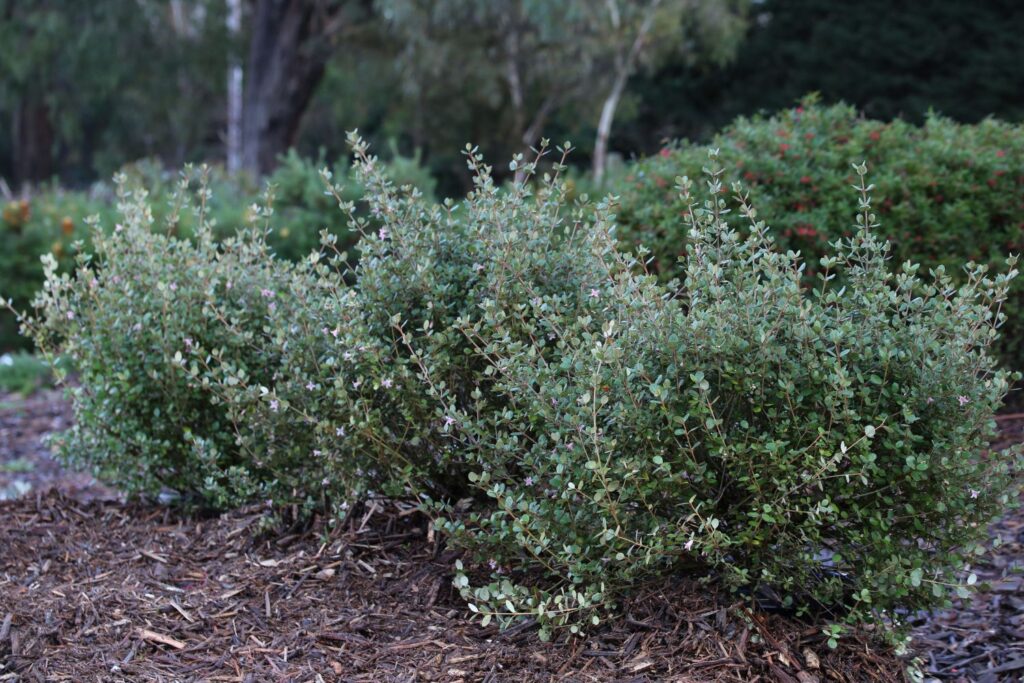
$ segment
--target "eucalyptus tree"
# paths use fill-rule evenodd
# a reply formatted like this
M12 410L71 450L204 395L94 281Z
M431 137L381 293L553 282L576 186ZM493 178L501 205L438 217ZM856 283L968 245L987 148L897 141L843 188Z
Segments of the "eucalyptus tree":
M554 118L561 117L578 131L580 120L596 120L593 159L595 176L600 180L604 172L613 122L629 81L638 69L656 65L666 59L723 60L732 54L745 25L746 0L477 0L376 0L380 14L404 46L400 64L408 93L422 100L428 91L450 92L453 83L461 90L445 99L462 105L490 107L495 114L487 120L522 150L535 146Z

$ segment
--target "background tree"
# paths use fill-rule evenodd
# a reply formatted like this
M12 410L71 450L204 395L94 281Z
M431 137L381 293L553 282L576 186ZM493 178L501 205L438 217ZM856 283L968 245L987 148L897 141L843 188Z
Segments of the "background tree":
M471 140L491 159L502 159L535 145L541 135L581 144L572 161L601 175L612 155L648 154L670 137L703 137L737 115L788 106L809 91L821 91L823 101L846 100L878 119L901 115L917 121L930 106L963 122L991 114L1014 121L1024 116L1024 45L1016 34L1024 21L1024 6L1012 0L992 0L967 6L958 0L894 4L879 0L839 4L826 0L271 0L0 0L0 176L16 187L56 177L73 186L108 177L120 164L150 156L173 168L185 161L234 159L230 168L265 174L288 147L334 159L344 154L344 132L358 127L380 150L421 151L443 194L460 194L469 182L459 149ZM228 105L237 77L225 78L230 63L243 68L243 95L232 126ZM237 6L237 35L229 36L228 17Z
M367 3L342 0L255 0L252 10L248 59L246 64L242 119L242 167L255 175L266 173L276 164L278 156L294 144L301 120L324 73L326 64L336 46L358 23L368 9Z
M989 115L1012 121L1024 118L1024 42L1019 39L1019 27L1024 25L1024 4L1013 0L988 0L976 4L955 0L923 0L912 3L894 3L887 0L862 0L858 2L831 2L827 0L764 0L756 5L735 59L727 65L695 64L679 59L665 60L658 69L636 76L631 89L638 106L635 119L621 132L624 149L652 152L664 138L685 137L702 138L739 115L788 107L808 92L819 92L825 102L846 101L878 120L900 117L919 123L930 108L962 122L975 122Z
M716 0L647 0L643 2L628 0L607 0L603 3L583 3L596 14L592 18L595 36L593 42L595 76L599 81L602 76L610 82L605 85L593 153L592 168L595 181L600 184L604 177L612 124L629 79L641 64L654 65L671 56L690 65L700 57L710 58L721 64L733 55L744 25L745 3Z
M724 59L735 49L735 37L742 33L745 3L714 0L568 0L556 3L526 0L379 0L377 5L396 39L405 46L400 61L406 91L418 101L417 111L438 107L456 109L469 106L473 115L489 109L488 124L500 126L498 139L509 140L520 149L488 149L488 154L502 156L531 148L550 129L583 132L580 121L598 121L593 159L596 176L601 177L606 164L611 127L629 79L639 67L654 65L669 56L694 60L705 58ZM443 93L437 100L423 107L430 93ZM459 88L459 94L445 92L453 84ZM702 39L688 36L691 31Z
M11 131L6 154L0 155L0 173L18 184L45 180L58 171L68 181L91 179L97 172L105 176L127 160L157 155L169 164L178 164L192 154L211 155L217 142L209 122L217 108L182 107L181 102L217 103L222 100L223 24L220 2L200 0L184 3L161 0L97 0L86 3L72 3L55 0L0 0L0 130Z

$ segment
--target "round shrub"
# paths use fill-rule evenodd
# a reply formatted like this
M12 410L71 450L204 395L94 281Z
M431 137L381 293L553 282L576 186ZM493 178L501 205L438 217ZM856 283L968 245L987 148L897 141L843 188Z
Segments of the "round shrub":
M277 359L254 353L253 337L268 334L271 316L295 306L301 291L278 287L292 266L274 260L256 231L219 245L212 238L205 210L209 191L200 187L194 240L179 239L155 232L148 198L143 190L128 191L119 178L119 223L109 232L93 226L91 254L80 255L74 274L58 273L56 258L44 257L46 283L34 302L36 313L23 319L23 328L47 356L64 358L77 379L70 388L75 414L75 426L56 439L57 451L66 462L87 468L126 492L156 495L169 489L200 505L222 507L272 497L293 503L319 494L320 464L304 458L282 458L274 452L255 458L237 449L235 429L224 407L211 403L208 389L195 383L182 366L201 348L260 382L278 372Z
M849 105L821 106L812 96L795 108L766 117L739 118L713 139L712 146L719 149L721 162L731 176L742 178L755 204L773 219L773 236L781 249L801 251L807 263L803 282L812 287L819 269L818 260L836 239L851 236L846 197L849 186L857 181L849 163L864 160L871 167L876 209L881 221L879 236L891 242L891 255L896 261L913 260L926 269L944 265L957 284L966 281L961 266L967 260L995 265L1024 244L1024 128L990 119L968 126L932 114L920 128L900 120L886 122L863 118ZM706 162L705 147L682 142L666 146L661 153L633 164L623 172L615 189L621 196L619 236L626 245L645 244L651 251L651 269L664 281L685 276L685 266L677 260L686 254L687 232L679 218L687 208L673 188L677 176L699 177ZM1006 304L1008 324L995 350L1012 369L1024 369L1024 285L1015 281Z
M360 213L326 170L323 177L353 232L360 234L358 263L353 265L334 234L324 232L324 248L291 272L295 279L285 287L301 294L296 307L268 325L269 334L250 337L258 355L274 358L279 370L265 382L254 382L214 355L211 363L197 362L192 372L227 408L244 451L253 454L284 450L325 462L332 485L347 492L342 503L369 492L410 493L440 499L458 498L468 492L468 463L451 435L461 427L456 415L490 396L487 367L457 323L480 320L487 307L500 306L508 316L507 333L524 339L535 333L535 321L541 312L531 302L543 300L566 310L579 309L606 276L615 243L608 237L595 253L594 231L579 214L565 221L557 174L565 169L556 163L555 175L535 191L525 182L506 190L498 188L476 150L465 152L477 184L463 203L435 204L411 186L397 187L386 170L356 135L350 141L355 153L354 178L366 191L366 209ZM529 178L536 164L518 159ZM227 317L210 307L212 325ZM437 399L441 393L453 399L444 406Z
M506 624L520 617L538 618L544 629L595 625L619 595L645 581L662 581L678 570L710 570L728 584L837 621L884 619L897 623L907 611L941 604L974 580L965 572L991 518L1008 505L1014 453L985 452L996 427L992 419L1010 379L987 352L1004 317L998 311L1015 271L989 278L985 266L968 266L965 284L957 288L941 268L925 279L913 263L890 269L888 245L878 239L862 165L854 174L863 196L856 226L818 264L818 287L804 288L804 263L793 251L780 251L739 186L729 204L713 157L706 201L699 202L689 179L680 180L681 229L689 234L683 295L673 299L623 259L580 311L537 301L534 328L551 332L527 337L508 333L504 307L485 305L481 321L459 323L492 377L491 395L460 412L460 446L476 466L470 480L493 500L493 508L451 517L443 527L471 551L455 580L474 612Z

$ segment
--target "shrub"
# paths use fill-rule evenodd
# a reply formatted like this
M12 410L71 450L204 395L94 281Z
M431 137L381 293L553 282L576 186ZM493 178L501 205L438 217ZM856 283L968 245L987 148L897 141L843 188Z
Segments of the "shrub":
M721 161L731 175L742 176L755 204L774 220L774 236L781 249L800 251L808 265L803 277L807 287L814 284L820 257L828 253L831 241L852 235L848 225L846 191L855 180L849 162L864 160L871 166L876 206L882 224L880 236L891 242L891 256L898 261L913 260L927 270L943 264L957 283L966 281L960 265L967 260L994 265L1024 244L1024 128L990 119L975 125L962 125L932 114L920 128L899 120L884 122L861 118L853 108L844 105L822 106L812 96L795 108L766 117L739 118L714 138L712 145L720 150ZM673 188L676 176L699 177L706 161L705 148L682 142L666 146L661 153L633 164L615 189L621 196L620 237L626 245L644 244L652 250L652 269L664 281L685 276L685 267L676 260L685 253L687 234L679 219L686 207ZM1024 285L1016 281L1006 304L1008 325L996 350L1010 368L1024 369Z
M45 279L40 257L48 252L54 256L60 273L73 270L76 254L73 244L82 242L81 250L89 252L91 235L85 219L98 215L97 224L109 230L117 221L117 194L108 184L98 183L87 191L69 191L56 186L40 188L32 197L6 204L0 217L0 295L14 300L16 308L25 309ZM322 229L336 235L342 248L351 249L359 235L349 230L344 216L338 214L334 199L325 196L318 168L324 164L322 155L316 160L305 159L292 150L281 158L279 166L265 181L273 190L273 212L267 225L266 243L280 257L297 262L318 246ZM128 188L147 190L149 209L154 218L152 229L191 240L197 228L193 214L176 212L177 177L155 161L145 160L124 166L121 173ZM226 239L234 235L238 227L251 221L253 208L262 201L260 194L245 177L231 178L218 169L210 169L207 178L210 193L204 215L215 238ZM435 183L420 163L420 156L405 157L392 148L392 158L383 165L398 182L414 184L430 196ZM15 317L0 310L0 350L25 348L27 340L18 337ZM363 191L358 182L351 178L347 162L341 161L334 165L334 175L339 183L344 182L343 195L347 201L356 201Z
M294 267L272 259L258 232L250 231L219 246L213 239L205 210L209 190L199 189L194 240L172 237L152 231L153 216L144 190L129 192L121 176L118 191L121 222L109 233L95 225L91 235L94 254L81 254L73 275L59 272L53 255L44 256L46 283L34 302L36 314L23 319L24 328L49 360L61 355L80 381L71 387L76 425L56 439L58 453L67 463L88 467L126 492L156 495L167 488L199 504L220 508L270 496L286 502L304 502L310 497L320 498L322 474L317 462L273 452L250 458L236 447L234 430L226 409L211 402L208 391L180 368L190 348L204 348L259 381L277 373L276 359L253 353L253 338L273 333L267 326L272 313L294 306L302 292L279 287Z
M983 455L995 427L992 417L1009 384L987 351L1004 316L997 312L1015 272L988 278L985 266L970 266L959 290L940 267L928 281L908 262L896 273L887 266L889 247L872 235L876 226L860 166L861 212L852 236L834 244L834 254L821 258L817 289L803 289L803 262L793 251L780 252L738 185L734 189L743 229L733 219L713 157L706 201L699 203L688 178L679 187L688 241L684 294L673 300L622 259L581 311L538 300L530 337L511 332L508 308L486 303L480 320L458 322L493 380L489 394L459 411L460 444L476 467L470 479L493 500L493 507L444 524L475 566L461 566L455 581L475 612L506 625L518 617L533 616L549 629L596 623L622 592L680 570L709 568L734 588L777 595L785 605L840 621L888 617L942 603L974 578L962 576L991 518L1009 504L1010 453ZM610 224L606 208L597 210L596 226ZM596 244L608 243L609 231L591 233ZM845 288L835 286L836 272L845 274Z
M356 155L355 180L367 189L367 215L359 215L327 172L329 191L361 238L359 263L352 265L333 234L325 234L325 250L311 258L294 286L304 293L302 305L278 323L279 334L264 337L265 353L281 358L281 371L261 387L236 377L231 368L216 364L195 370L233 409L233 422L245 426L254 453L283 446L324 459L350 496L369 490L456 499L467 491L467 462L450 435L460 428L454 413L485 399L489 384L485 364L456 323L481 319L485 305L498 305L517 321L507 323L513 334L528 336L540 311L530 302L543 299L566 310L577 309L605 274L603 260L592 257L591 231L578 220L565 224L560 215L564 202L553 181L534 194L526 183L505 191L495 186L488 168L474 149L465 152L477 185L462 204L436 205L410 186L397 187L358 136L350 140ZM445 410L439 408L438 393L454 397ZM519 160L528 176L536 165ZM605 242L605 259L613 252L613 244Z
M986 453L1009 377L988 353L1006 316L1000 311L1016 271L989 277L986 265L969 265L959 287L940 265L925 279L913 263L890 269L891 246L878 239L863 164L854 173L861 196L857 225L816 262L816 286L808 289L803 258L778 248L740 185L727 202L716 155L709 163L707 200L700 202L689 178L679 180L681 220L689 237L683 287L672 293L616 248L612 201L568 206L563 154L546 177L500 189L474 147L465 152L476 183L464 202L435 204L411 187L395 187L360 138L352 136L355 180L366 190L366 213L360 213L325 171L330 193L361 238L359 263L351 263L340 236L324 230L323 248L298 264L275 258L263 238L274 216L270 201L249 211L258 223L218 245L206 215L211 193L201 186L193 240L156 233L145 192L120 190L120 228L93 231L94 256L81 255L73 278L46 258L46 284L24 326L50 358L62 353L82 381L73 391L78 425L58 440L62 455L133 491L155 493L167 487L216 507L261 499L306 512L380 493L417 496L464 553L454 583L484 621L537 617L543 634L596 624L625 592L683 571L711 572L736 590L772 595L799 612L818 612L836 622L875 619L898 623L905 612L940 604L972 582L969 564L993 515L1009 506L1015 452ZM511 164L530 180L546 147L534 159Z

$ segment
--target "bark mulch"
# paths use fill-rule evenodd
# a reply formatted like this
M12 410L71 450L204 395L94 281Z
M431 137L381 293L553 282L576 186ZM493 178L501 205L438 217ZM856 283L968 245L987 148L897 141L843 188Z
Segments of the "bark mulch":
M937 679L957 683L996 683L1000 681L1024 681L1024 507L1008 513L990 527L993 541L988 551L972 569L979 578L980 588L967 600L957 600L951 609L920 616L914 623L915 646L925 662L924 672ZM1001 448L1024 441L1024 412L1000 416L1001 440L994 446Z
M302 533L270 534L260 531L261 510L254 508L206 519L178 516L164 508L97 500L82 502L51 492L0 504L0 680L39 681L510 681L777 681L782 683L903 681L902 664L858 639L846 640L837 651L828 650L818 629L780 616L749 612L707 588L686 580L640 596L625 607L621 620L589 638L549 644L538 642L534 629L518 627L504 633L468 622L465 605L451 589L452 556L416 510L380 501L331 532L319 524Z
M863 639L847 640L836 653L827 649L817 628L776 615L753 613L699 584L685 580L644 593L623 608L623 618L590 638L552 644L538 643L533 628L517 628L503 634L467 622L465 606L450 587L452 556L439 545L417 512L381 502L337 530L317 526L297 534L261 532L262 511L254 508L211 519L186 517L161 507L127 504L88 476L64 471L50 457L40 437L70 423L66 405L53 391L23 400L0 396L0 499L29 492L17 500L0 504L0 681L161 681L221 680L244 681L502 681L506 680L629 681L902 681L901 663ZM1024 512L1010 512L991 527L999 542L973 568L983 585L972 597L936 614L920 615L914 625L914 647L929 681L970 682L1024 681ZM1005 443L1024 442L1024 413L1000 417Z

